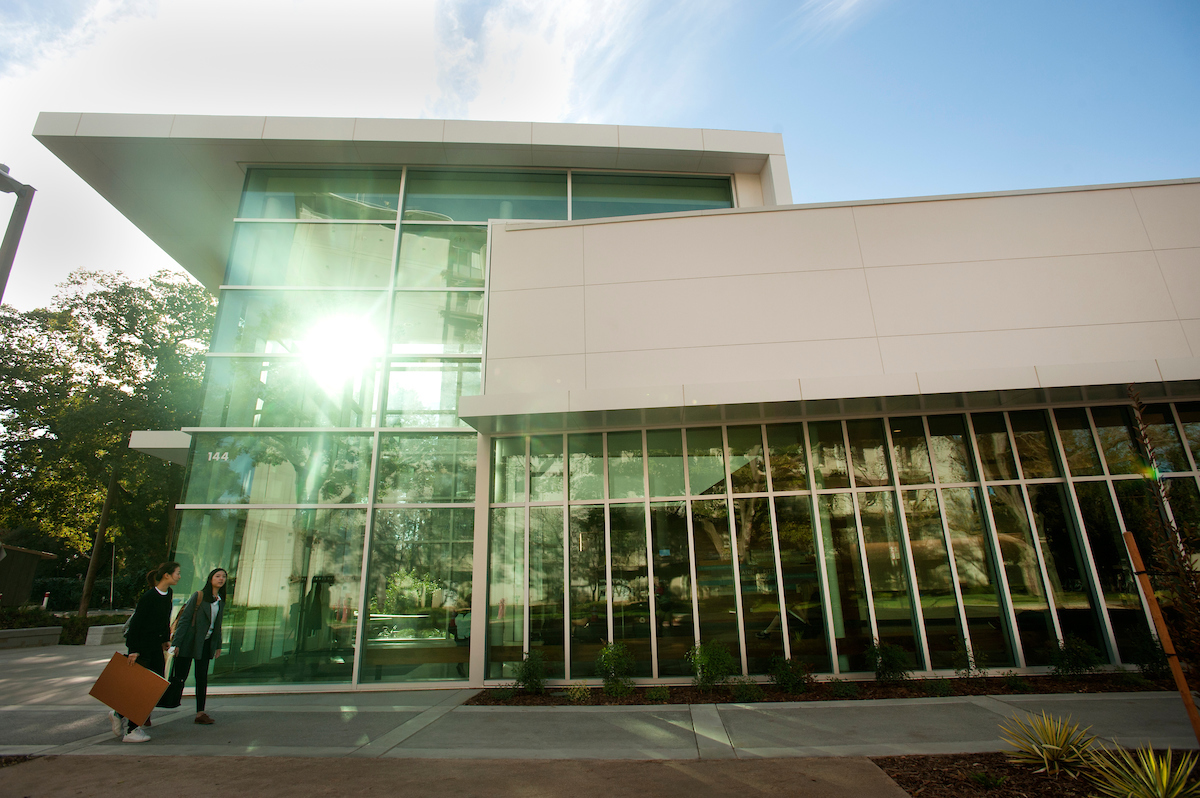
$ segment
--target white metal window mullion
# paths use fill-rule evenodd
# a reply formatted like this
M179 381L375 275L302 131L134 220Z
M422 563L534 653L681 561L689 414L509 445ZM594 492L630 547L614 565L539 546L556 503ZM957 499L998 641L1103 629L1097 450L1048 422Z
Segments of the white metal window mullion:
M694 538L694 529L692 521L692 502L690 498L690 471L688 461L687 429L681 428L681 441L684 471L684 493L686 497L684 501L685 519L688 540L692 611L694 638L694 645L699 645L700 637L696 556Z
M932 655L929 649L928 637L924 617L919 586L917 582L915 564L905 510L904 498L895 461L895 454L889 418L883 418L882 422L884 427L887 465L894 481L893 491L896 501L896 511L899 518L902 537L901 544L904 555L911 600L919 638L925 662L925 670L932 670Z
M778 522L774 498L767 424L762 424L760 432L764 440L763 457L763 465L768 493L767 497L776 575L776 585L780 625L785 659L791 660L790 635L787 614L785 584L783 576L780 538L778 532Z
M1008 632L1018 668L1026 668L1024 652L1008 582L1008 578L998 538L998 532L985 479L985 473L971 414L965 413L970 450L973 454L973 459L979 483L979 498L983 506L984 518L987 527L983 534L986 544L990 548L995 566L994 578L1000 591L1000 595L1008 621ZM1013 442L1011 454L1015 460L1018 456Z
M657 635L659 621L657 615L657 579L655 571L651 512L650 508L649 467L647 430L643 428L640 432L642 445L643 477L643 501L649 593L651 661L653 678L660 678L659 673Z
M531 565L530 561L531 541L530 473L531 469L530 459L531 443L531 436L524 436L525 454L524 482L525 486L523 509L524 551L523 582L523 610L522 614L523 634L523 642L522 649L523 655L527 655L530 650L532 619L530 603L530 583Z
M1063 636L1053 589L1046 560L1041 545L1040 536L1028 491L1028 484L1023 473L1023 467L1009 415L1006 411L1003 415L1008 436L1013 445L1013 452L1016 472L1021 484L1016 486L1021 495L1026 512L1026 519L1042 581L1044 593L1052 622L1056 639L1061 646Z
M743 601L741 588L739 547L737 539L738 535L736 512L732 490L731 452L728 441L728 426L721 425L723 466L725 477L725 489L724 494L727 505L727 531L730 543L730 554L733 570L734 592L740 655L743 676L748 674L748 662L746 646L746 631L744 627Z
M367 509L365 523L358 603L358 615L355 632L355 642L356 662L352 672L351 687L357 689L360 683L360 670L364 662L365 623L368 616L369 566L371 543L373 536L374 502L379 461L380 432L376 431L373 435L374 460L369 479Z
M601 436L602 448L601 456L603 511L604 526L605 564L607 619L607 643L612 644L614 640L615 625L614 618L612 569L613 552L611 542L611 515L609 501L610 497L608 475L608 434L604 432Z
M841 419L838 423L842 433L845 459L851 494L853 511L858 543L860 561L865 585L865 596L867 603L873 644L877 646L881 643L878 628L876 611L873 598L873 586L866 551L865 537L862 524L860 507L854 474L854 466L846 421Z
M809 491L809 500L817 564L817 571L822 598L822 606L831 670L835 676L841 673L836 643L836 630L834 626L828 574L830 563L826 560L819 503L815 485L815 461L812 452L808 424L801 421L804 440L804 453ZM832 565L836 571L836 562Z
M490 482L490 469L486 466L476 471L472 573L473 585L489 586L490 556L489 492ZM468 677L470 686L482 687L486 676L487 646L489 639L490 602L489 589L484 589L482 595L472 590L471 623L468 653ZM477 435L477 462L490 463L490 435Z
M964 650L971 663L975 663L972 641L958 574L952 536L948 525L946 505L939 480L936 454L932 445L932 436L929 429L927 415L923 415L922 419L935 485L934 489L939 511L939 517L943 532L943 537L957 608Z
M563 626L564 630L564 677L569 681L571 677L571 656L572 652L571 625L571 581L570 568L571 562L569 550L570 546L570 522L568 498L568 462L567 437L565 433L561 435L562 469L562 484L561 497L562 517L564 610Z

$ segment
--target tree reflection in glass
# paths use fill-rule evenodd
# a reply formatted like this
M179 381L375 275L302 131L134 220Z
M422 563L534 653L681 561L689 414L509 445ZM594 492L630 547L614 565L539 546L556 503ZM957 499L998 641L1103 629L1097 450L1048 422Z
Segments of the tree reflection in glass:
M996 525L998 542L1024 654L1027 665L1050 665L1049 652L1056 639L1048 602L1046 597L1035 547L1020 486L989 486L988 495Z
M691 674L691 667L685 656L695 643L693 616L693 589L686 516L686 505L682 502L662 502L650 504L652 547L654 574L654 594L659 676L679 676Z
M832 669L826 632L818 555L813 531L811 498L807 496L783 496L775 499L784 592L784 597L792 658L808 663L817 672L828 672ZM751 634L772 636L773 621L764 630L746 629L748 646Z
M988 539L977 488L944 489L945 511L965 614L977 666L984 667L1010 666L1015 664L1007 615L1003 607L998 582L998 571Z
M940 415L928 417L931 450L938 479L941 484L970 482L975 480L975 471L967 437L967 429L962 415Z
M810 444L812 448L814 476L817 489L850 487L846 454L841 422L837 421L809 422Z
M488 678L514 678L516 666L523 658L524 626L524 587L525 509L518 507L492 509L490 514L489 539L487 666Z
M649 594L650 586L647 564L647 542L644 504L614 504L609 508L610 526L613 618L613 642L623 642L634 656L634 676L652 676L652 656L650 646L651 619Z
M932 484L934 480L925 433L924 425L921 417L888 418L891 429L895 461L901 484Z
M808 490L808 486L803 427L801 423L769 425L767 429L772 486L774 491Z
M847 429L849 436L852 459L854 466L854 479L857 486L875 486L891 484L890 466L887 454L882 419L858 419L847 421Z
M697 603L701 642L719 641L740 661L740 649L732 548L730 539L728 506L724 499L693 502L691 506L696 561Z
M833 630L840 671L866 671L874 667L867 662L866 652L873 638L867 601L867 586L863 574L851 494L829 494L818 496L825 557L825 572L829 587Z
M570 671L572 679L595 676L595 661L600 649L609 638L608 627L608 591L607 566L608 554L605 543L604 505L588 505L569 507L570 623Z
M917 584L932 668L941 669L954 667L956 651L965 648L958 605L953 585L953 577L940 515L936 491L927 489L904 491L904 504Z
M1086 476L1103 474L1103 469L1096 448L1086 411L1082 408L1060 408L1053 411L1068 463L1069 470L1072 476Z
M561 507L530 507L529 512L529 589L530 617L529 640L530 650L538 650L546 663L548 678L565 678L564 628L565 622L563 511Z

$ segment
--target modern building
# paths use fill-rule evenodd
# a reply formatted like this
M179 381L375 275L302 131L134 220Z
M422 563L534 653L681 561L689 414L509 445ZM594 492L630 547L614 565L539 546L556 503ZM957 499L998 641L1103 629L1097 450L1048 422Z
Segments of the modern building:
M212 680L230 689L369 689L507 681L526 652L540 651L556 680L589 679L604 641L625 642L644 681L685 682L696 641L722 641L751 676L765 674L773 657L803 658L820 674L865 675L873 640L899 646L916 672L946 672L964 664L1036 672L1066 637L1082 638L1114 665L1136 661L1150 631L1121 533L1145 534L1147 466L1125 386L1136 385L1175 515L1196 519L1200 506L1200 179L793 206L780 135L621 126L419 120L252 118L43 113L33 135L220 298L199 428L134 434L132 447L189 464L176 551L194 590L211 567L228 567L232 580L226 646Z

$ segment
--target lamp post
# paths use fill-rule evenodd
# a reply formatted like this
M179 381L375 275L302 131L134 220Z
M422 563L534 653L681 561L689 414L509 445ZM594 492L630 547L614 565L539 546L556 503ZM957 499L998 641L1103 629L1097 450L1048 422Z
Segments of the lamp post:
M9 167L0 163L0 192L13 193L17 198L3 240L0 244L0 301L2 301L4 292L35 190L32 186L22 184L9 176Z

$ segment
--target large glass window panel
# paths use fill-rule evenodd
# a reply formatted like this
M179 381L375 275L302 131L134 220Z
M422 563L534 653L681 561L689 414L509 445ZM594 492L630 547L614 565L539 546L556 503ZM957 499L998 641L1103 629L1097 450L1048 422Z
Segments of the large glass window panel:
M1038 410L1010 412L1010 419L1023 472L1025 479L1056 477L1061 475L1055 444L1050 432L1045 411Z
M1200 490L1195 479L1190 476L1167 480L1169 502L1175 522L1181 533L1193 549L1200 547Z
M702 642L716 641L724 644L740 661L740 646L736 605L736 591L732 548L730 538L728 508L724 499L693 502L691 506L696 562L697 596L697 609L700 626L700 638Z
M691 495L721 494L725 492L725 474L724 447L720 428L694 428L687 430L687 436L689 488Z
M493 443L491 478L492 482L491 493L491 502L496 503L521 502L525 500L526 456L526 439L521 437L494 438Z
M866 671L874 668L865 655L873 638L867 601L867 585L863 573L852 498L850 494L828 494L818 496L825 561L825 573L829 588L834 639L840 671Z
M481 389L481 366L478 360L392 361L389 366L384 407L384 426L423 427L453 427L467 425L457 415L458 401L461 396L478 395Z
M1180 418L1181 424L1195 463L1200 467L1200 402L1176 403L1176 410Z
M229 433L199 433L194 436L194 446L184 504L349 504L367 502L373 436L362 434L325 433L264 433L253 434Z
M659 677L691 675L692 669L685 656L695 643L694 633L692 583L686 514L686 505L682 502L665 502L650 504L652 548L654 570L655 616L658 653Z
M525 509L520 507L491 509L489 528L488 625L487 638L488 678L513 678L516 674L516 665L523 660L524 619Z
M882 419L860 419L847 421L847 430L849 437L856 486L874 486L891 484L891 469L888 461L887 446Z
M957 483L975 481L975 471L967 437L967 430L963 416L959 415L928 416L931 452L938 480L942 483Z
M644 497L644 483L642 441L642 435L640 431L607 433L609 493L611 499L640 498Z
M381 435L375 502L382 504L471 502L475 496L477 435L433 434Z
M831 668L828 640L826 633L818 553L813 532L811 498L804 496L775 497L775 504L784 592L784 597L792 658L805 662L818 672L829 672ZM767 635L769 640L772 634L780 630L781 624L772 621L765 629L746 628L748 646L751 632L758 636Z
M386 288L390 285L396 224L281 224L249 223L237 224L225 282L230 285Z
M581 500L604 500L603 465L603 437L601 433L573 434L568 436L568 463L569 499L574 501Z
M1085 408L1058 408L1054 413L1068 463L1069 470L1072 476L1086 476L1103 474L1103 469L1096 448Z
M774 547L771 525L769 498L764 497L734 499L734 518L737 546L742 607L742 621L746 644L748 674L767 674L773 658L783 656L784 651L780 618L781 607L779 597Z
M771 470L772 490L777 491L807 490L808 486L803 427L801 423L767 425L768 450Z
M239 217L245 218L316 219L396 219L401 176L400 171L303 170L251 169L246 182Z
M217 510L183 510L175 558L181 563L184 579L177 587L177 597L186 597L203 587L206 576L213 568L225 568L229 575L223 621L222 656L214 660L211 685L350 683L354 667L366 509L227 509Z
M485 222L490 219L525 219L558 220L567 219L567 189L565 173L547 173L423 171L410 169L407 176L403 219L417 221L452 221Z
M477 354L482 352L483 293L462 292L417 291L419 292L397 292L391 332L391 353L398 354Z
M963 648L964 637L954 587L954 581L945 539L936 491L927 489L904 491L904 507L915 570L915 579L918 589L932 669L943 669L957 667L956 653Z
M613 623L613 642L623 642L633 655L635 664L633 676L652 677L650 586L647 564L647 539L644 504L638 503L609 506L610 527Z
M890 492L871 492L857 494L879 641L897 646L907 652L909 667L920 667L923 663L923 655L920 649L908 580L902 530L895 509L894 495Z
M487 228L482 226L424 225L404 224L401 229L401 239L396 287L483 287L486 258Z
M988 496L994 518L1002 561L1024 654L1027 665L1050 665L1049 652L1056 643L1055 632L1032 534L1021 490L1019 486L993 486L988 489Z
M971 418L978 449L986 479L991 480L1005 480L1018 479L1011 446L1003 413L972 414Z
M991 547L987 540L987 532L977 489L973 488L944 489L945 514L966 618L976 664L982 667L1012 666L1015 662L1010 641L1007 614L1003 606L998 581L998 572Z
M561 501L563 496L564 477L563 435L545 435L530 437L530 501Z
M573 172L572 177L572 219L585 219L732 207L732 193L729 178L721 178Z
M608 638L608 588L604 509L603 504L569 507L570 607L570 671L572 679L595 676L595 659Z
M1061 484L1028 485L1029 497L1056 608L1063 635L1077 637L1103 652L1106 648L1102 636L1096 601L1087 570L1080 539L1067 501L1066 488Z
M1146 426L1148 439L1155 452L1157 469L1162 472L1174 472L1190 470L1180 437L1169 404L1147 405L1142 414L1142 421Z
M930 484L934 481L922 417L889 418L896 466L901 484Z
M674 429L648 430L647 437L649 483L651 496L683 496L685 491L683 448L681 430Z
M732 479L732 488L734 493L748 493L763 492L767 490L763 446L762 430L760 426L730 426L727 432L730 454L730 468Z
M1089 543L1119 654L1127 661L1132 647L1136 647L1148 635L1149 629L1107 484L1100 482L1076 483L1075 488Z
M336 386L383 351L384 329L388 306L387 293L370 291L295 291L227 290L222 293L210 351L217 353L295 354L303 355L306 367L322 382Z
M371 544L367 596L371 613L364 633L365 649L359 676L361 682L402 682L468 679L473 608L472 581L474 509L415 509L375 510ZM486 611L486 596L481 595L478 609Z
M340 374L330 369L313 368L313 364L303 359L282 359L266 360L250 357L210 357L206 363L205 396L201 414L200 426L223 427L360 427L373 426L375 385L379 375L378 362L362 362Z
M1128 408L1111 406L1092 408L1092 414L1110 474L1133 474L1144 473L1146 467L1138 446L1132 416Z
M1162 521L1163 517L1153 496L1150 482L1146 480L1120 480L1113 483L1119 508L1125 527L1133 536L1144 561L1151 570L1154 566L1149 564L1151 560L1154 541L1162 538Z
M809 422L810 444L812 448L814 479L817 489L849 487L849 481L845 445L840 421Z
M529 512L529 596L530 613L529 644L531 651L538 650L546 663L548 678L565 678L565 621L563 511L561 507L530 507Z

